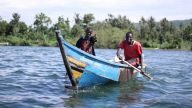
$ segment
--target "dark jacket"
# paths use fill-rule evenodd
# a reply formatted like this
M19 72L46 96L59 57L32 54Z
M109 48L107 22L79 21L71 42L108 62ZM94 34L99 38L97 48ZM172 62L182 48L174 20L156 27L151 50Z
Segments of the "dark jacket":
M90 54L95 55L93 43L91 41L91 36L87 36L83 37L79 37L81 38L77 41L76 46L77 47L86 52Z

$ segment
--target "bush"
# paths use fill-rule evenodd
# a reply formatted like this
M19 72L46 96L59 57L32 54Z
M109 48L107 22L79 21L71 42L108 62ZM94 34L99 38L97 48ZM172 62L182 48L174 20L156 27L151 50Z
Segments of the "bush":
M161 47L163 49L173 49L177 47L172 43L168 43L166 42L162 44Z
M19 45L24 46L30 46L30 42L24 39L19 43Z
M150 47L150 43L148 42L144 42L142 46L148 48Z

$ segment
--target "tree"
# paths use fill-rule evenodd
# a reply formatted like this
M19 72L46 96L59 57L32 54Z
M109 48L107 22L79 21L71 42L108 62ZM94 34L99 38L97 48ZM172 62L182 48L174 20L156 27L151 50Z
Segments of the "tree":
M163 18L160 22L161 31L162 39L163 37L165 41L168 41L168 36L166 35L169 30L169 23L167 19L165 18Z
M19 25L20 15L17 13L13 13L12 15L13 19L10 21L6 31L6 35L16 35L19 31Z
M69 21L67 17L67 20L63 20L65 19L61 16L59 16L58 19L57 23L54 25L54 28L57 29L64 31L65 36L66 35L69 35L70 29Z
M122 29L127 29L131 31L132 30L136 28L134 26L126 16L121 16L120 14L117 18L115 17L111 14L107 15L110 17L107 19L105 19L106 23L108 23L112 25L114 27L116 27Z
M94 14L88 13L90 14L85 14L83 18L83 24L84 22L87 26L88 25L96 18L92 15Z
M162 31L164 35L166 31L167 32L169 29L169 23L167 19L165 18L163 18L160 22L161 27L161 31Z
M84 29L79 25L77 24L73 26L71 30L71 34L75 37L79 37L84 33Z
M149 20L148 19L149 32L152 32L155 27L156 23L155 25L155 21L153 17L151 16Z
M148 27L147 22L144 17L141 17L141 20L139 22L140 29L140 33L141 39L146 39L148 35L147 36L148 31Z
M37 14L35 17L34 26L35 26L35 30L38 32L40 32L44 34L48 29L50 23L51 24L52 23L51 18L47 16L43 13L39 13L41 14Z
M26 22L20 22L18 23L19 29L19 33L23 34L23 35L27 33L28 28L26 24L24 23Z
M75 24L81 25L82 23L82 19L81 19L79 14L77 13L76 12L75 16L74 20L75 18Z
M149 36L153 43L156 35L155 31L156 33L155 29L155 25L156 26L154 18L151 16L147 23L149 28Z
M16 25L17 24L18 24L20 19L20 15L17 13L13 13L12 17L13 15L13 21L12 19L11 23Z
M7 22L0 17L0 36L5 36L6 31L8 24Z
M179 26L179 31L178 35L179 35L183 43L183 33L184 27L182 22Z
M184 37L182 38L185 40L192 41L192 23L186 27L183 32Z

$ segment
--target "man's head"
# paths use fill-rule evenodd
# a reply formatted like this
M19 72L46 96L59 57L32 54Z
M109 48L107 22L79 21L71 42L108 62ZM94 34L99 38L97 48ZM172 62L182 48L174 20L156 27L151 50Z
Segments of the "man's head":
M86 32L86 36L91 36L91 35L93 31L91 28L88 28L84 31Z
M133 39L133 33L131 32L127 32L126 35L126 40L130 45L132 43Z

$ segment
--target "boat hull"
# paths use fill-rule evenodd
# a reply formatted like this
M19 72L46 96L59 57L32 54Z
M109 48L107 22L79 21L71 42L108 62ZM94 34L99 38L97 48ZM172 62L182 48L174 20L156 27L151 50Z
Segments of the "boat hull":
M67 60L66 61L70 64L68 64L71 70L71 73L67 73L69 74L73 77L74 81L78 87L87 87L104 84L110 81L114 81L116 82L123 81L127 81L133 78L138 77L142 77L139 72L134 72L132 68L128 67L128 65L118 63L114 63L98 57L96 56L94 56L83 51L70 44L61 37L63 36L59 36L59 40L63 44L59 47L62 48L66 51L65 52L62 56L66 56Z

